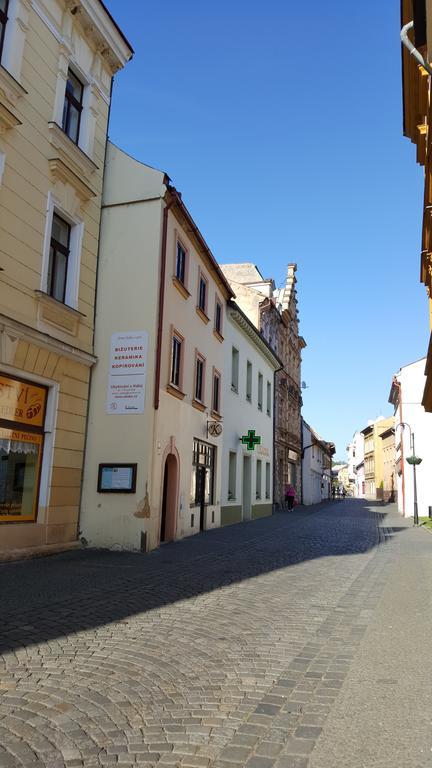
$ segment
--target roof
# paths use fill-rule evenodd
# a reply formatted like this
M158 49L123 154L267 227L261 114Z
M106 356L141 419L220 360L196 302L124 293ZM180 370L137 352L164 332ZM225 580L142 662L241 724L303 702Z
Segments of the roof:
M133 55L135 51L115 20L105 4L102 0L97 0L102 7L119 33L123 40L126 44L130 50Z
M190 232L195 236L211 265L213 271L216 276L225 289L227 299L235 298L232 288L211 251L203 236L183 201L181 195L173 185L166 183L167 192L165 196L166 201L171 203L171 207L176 207L184 218L190 228Z

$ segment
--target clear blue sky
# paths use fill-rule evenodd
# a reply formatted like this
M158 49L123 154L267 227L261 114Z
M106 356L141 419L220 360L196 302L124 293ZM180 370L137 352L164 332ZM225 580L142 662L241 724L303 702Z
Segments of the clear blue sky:
M368 419L393 412L387 400L393 373L402 366L427 354L428 318L426 292L419 282L419 265L423 172L415 162L415 148L402 135L399 0L365 0L361 3L271 0L266 3L221 0L217 3L132 0L106 0L108 6L135 49L134 59L115 79L110 129L110 139L141 160L166 171L180 192L219 262L251 261L280 285L288 262L297 261L301 331L308 345L304 352L302 376L309 386L304 395L304 417L325 438L336 442L339 457L356 428L364 427Z

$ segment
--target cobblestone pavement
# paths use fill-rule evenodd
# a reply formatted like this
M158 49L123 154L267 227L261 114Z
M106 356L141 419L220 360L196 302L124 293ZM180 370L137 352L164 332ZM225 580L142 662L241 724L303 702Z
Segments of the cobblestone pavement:
M349 499L202 534L145 555L86 551L0 566L1 599L0 652L0 766L38 768L121 766L208 768L324 768L360 766L414 768L432 765L431 693L422 666L430 639L430 598L423 604L431 574L432 538L427 532L409 527L390 507L375 507ZM396 654L395 666L403 665L413 648L409 638L418 625L421 632L407 673L397 677L382 648ZM410 737L411 720L418 712L423 715L420 728ZM391 713L402 696L403 705L394 724ZM412 759L397 760L401 746Z

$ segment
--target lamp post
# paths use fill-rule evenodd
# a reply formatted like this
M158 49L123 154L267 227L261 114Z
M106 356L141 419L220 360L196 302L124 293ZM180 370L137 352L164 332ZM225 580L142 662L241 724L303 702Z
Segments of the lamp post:
M415 456L415 445L414 434L409 424L405 422L401 422L395 426L395 432L398 427L401 427L403 429L407 426L410 432L410 447L413 455L406 457L406 462L413 466L413 479L414 501L414 525L418 525L419 521L418 514L417 487L416 472L416 467L422 462L422 458Z

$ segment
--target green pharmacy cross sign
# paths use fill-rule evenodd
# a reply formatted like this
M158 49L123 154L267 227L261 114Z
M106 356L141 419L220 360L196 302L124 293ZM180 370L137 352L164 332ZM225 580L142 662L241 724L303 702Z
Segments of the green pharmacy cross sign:
M254 451L256 445L261 444L261 437L256 435L254 430L249 429L247 435L242 436L241 439L242 444L246 445L248 451Z

